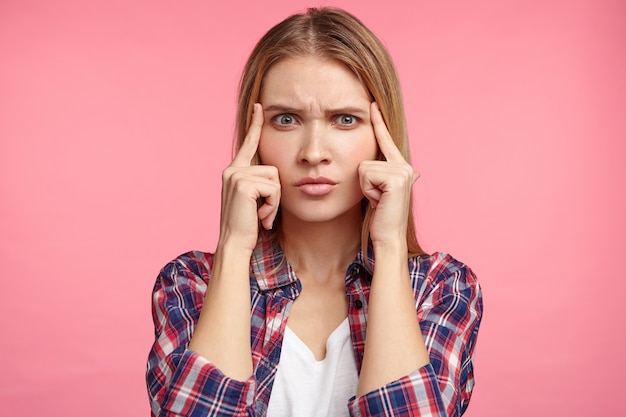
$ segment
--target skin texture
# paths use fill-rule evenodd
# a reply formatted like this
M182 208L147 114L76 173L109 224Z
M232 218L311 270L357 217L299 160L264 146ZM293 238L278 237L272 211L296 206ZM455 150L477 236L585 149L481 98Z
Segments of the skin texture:
M213 273L198 324L189 348L212 360L227 376L244 381L252 375L250 344L250 300L239 295L249 293L248 267L258 232L258 221L270 229L281 206L281 241L288 259L302 284L302 292L293 305L288 324L319 360L325 357L325 344L328 336L347 315L344 277L346 269L359 249L361 222L361 201L366 197L374 209L370 232L376 260L369 302L367 337L357 395L363 394L410 373L428 363L428 355L421 335L408 274L406 233L412 186L418 175L404 159L391 138L376 104L370 103L366 90L348 69L336 61L307 56L285 59L274 65L265 76L259 103L255 104L251 127L236 157L224 172L220 232ZM257 150L264 165L250 165ZM386 161L374 160L380 151Z

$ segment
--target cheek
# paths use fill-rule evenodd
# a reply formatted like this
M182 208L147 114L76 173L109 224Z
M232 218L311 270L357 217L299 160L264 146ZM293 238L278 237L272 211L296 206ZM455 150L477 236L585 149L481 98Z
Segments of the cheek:
M379 159L380 152L377 141L375 137L372 129L368 129L368 131L363 135L362 140L359 141L357 149L355 150L355 154L359 155L361 160L374 160Z
M257 152L261 164L271 166L277 167L280 173L283 170L288 170L293 150L285 145L285 141L280 138L267 137L262 135L259 142L259 146Z
M361 162L370 160L377 160L379 155L377 144L365 143L361 142L359 145L342 147L341 156L337 155L337 162L342 165L347 169L353 170L356 172Z

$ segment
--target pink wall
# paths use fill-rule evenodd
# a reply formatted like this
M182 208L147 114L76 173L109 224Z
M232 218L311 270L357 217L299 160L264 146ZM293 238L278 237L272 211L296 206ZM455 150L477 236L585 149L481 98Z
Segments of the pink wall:
M137 416L149 413L143 378L145 358L151 342L150 291L160 266L190 248L212 250L218 225L220 174L229 157L236 84L243 62L257 38L275 22L311 3L302 1L260 2L233 0L227 2L113 1L41 1L5 0L0 3L0 247L2 294L0 305L0 408L3 414L27 416ZM622 380L626 371L623 296L626 276L621 267L626 247L625 194L626 116L626 7L623 1L345 1L332 3L350 9L382 37L396 59L404 87L415 165L423 174L415 188L420 236L427 250L445 250L471 265L480 277L485 293L485 316L477 348L477 387L467 416L616 415L626 413Z

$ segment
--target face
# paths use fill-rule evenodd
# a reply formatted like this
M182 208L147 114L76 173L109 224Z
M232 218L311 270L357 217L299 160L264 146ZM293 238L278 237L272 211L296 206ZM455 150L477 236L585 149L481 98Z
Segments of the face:
M364 160L375 160L379 151L370 119L370 100L365 88L351 71L338 61L313 57L286 58L270 68L264 79L259 100L263 107L265 121L259 145L259 154L263 164L278 167L281 185L281 208L284 221L289 218L309 222L332 221L347 215L361 216L360 203L363 197L359 183L358 166Z

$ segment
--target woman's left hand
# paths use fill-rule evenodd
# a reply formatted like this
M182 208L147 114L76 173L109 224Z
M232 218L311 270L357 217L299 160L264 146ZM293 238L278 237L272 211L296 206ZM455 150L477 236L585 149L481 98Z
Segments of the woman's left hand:
M407 221L410 209L412 184L419 178L419 173L405 160L390 134L385 124L377 104L373 102L370 108L370 115L376 139L381 152L386 160L382 161L373 161L369 160L361 162L358 170L362 192L369 201L373 211L373 216L370 228L370 236L375 247L382 244L399 243L406 244Z

